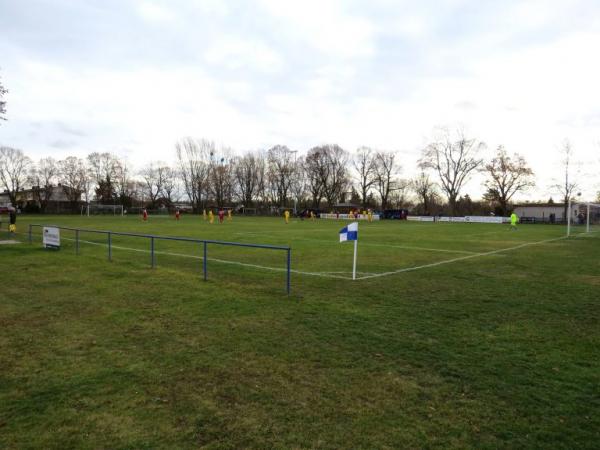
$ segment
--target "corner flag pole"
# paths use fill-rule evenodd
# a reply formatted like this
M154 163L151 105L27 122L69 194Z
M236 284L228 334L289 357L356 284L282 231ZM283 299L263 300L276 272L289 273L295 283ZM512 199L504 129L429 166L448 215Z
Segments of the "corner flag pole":
M354 240L354 249L353 268L353 278L351 279L355 280L356 279L356 275L357 257L357 245L358 239Z

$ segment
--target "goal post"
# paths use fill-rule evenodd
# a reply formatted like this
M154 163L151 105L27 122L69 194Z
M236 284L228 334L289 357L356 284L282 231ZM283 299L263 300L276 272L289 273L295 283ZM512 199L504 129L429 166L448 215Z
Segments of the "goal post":
M81 206L81 215L89 216L92 215L105 215L124 216L124 209L122 205L113 205L91 204L87 204Z
M600 203L587 203L585 210L585 222L586 232L594 231L598 229L598 225L600 225Z

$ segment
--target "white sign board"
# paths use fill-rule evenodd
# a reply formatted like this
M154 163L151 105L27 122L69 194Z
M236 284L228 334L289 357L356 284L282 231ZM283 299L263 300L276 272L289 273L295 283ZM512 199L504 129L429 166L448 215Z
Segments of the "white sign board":
M352 215L348 214L326 213L320 213L319 216L322 219L331 219L354 220L368 220L368 215L362 214ZM372 214L372 220L380 220L380 216L377 214Z
M51 227L43 227L43 246L46 248L51 248L60 249L60 232L59 228Z
M429 222L433 222L435 221L435 217L431 216L407 216L407 220L412 221Z
M501 224L506 221L504 217L498 216L466 216L465 219L466 222L479 223L497 223Z

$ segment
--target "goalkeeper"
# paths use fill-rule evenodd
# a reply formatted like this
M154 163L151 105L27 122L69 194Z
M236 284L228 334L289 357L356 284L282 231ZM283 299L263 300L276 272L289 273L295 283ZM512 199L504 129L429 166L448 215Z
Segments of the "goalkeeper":
M515 212L513 212L510 217L511 224L511 228L512 230L516 230L517 228L517 224L519 220L519 219Z

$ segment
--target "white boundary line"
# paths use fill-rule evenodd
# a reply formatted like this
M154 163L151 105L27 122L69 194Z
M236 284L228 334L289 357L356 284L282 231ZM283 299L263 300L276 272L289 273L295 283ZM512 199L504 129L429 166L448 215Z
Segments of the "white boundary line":
M552 242L569 239L566 235L561 237L532 242L527 242L516 246L485 252L471 254L464 256L413 267L404 268L393 271L377 273L367 273L367 275L355 278L358 280L362 280L382 277L434 267L464 260L498 254L534 245L539 245ZM209 261L255 268L273 271L284 272L286 268L281 268L257 265L248 263L212 258L208 258ZM296 270L292 269L291 272L297 274L337 279L352 280L350 276L336 275L349 272L309 272ZM189 255L169 252L155 251L156 254L183 257L202 260L202 256ZM146 253L150 253L150 250L137 249L112 245L113 248ZM89 241L80 240L80 242L101 246L107 246L107 244ZM589 233L581 233L570 238L577 238L591 234L600 230L596 230ZM66 240L75 241L71 238L62 238Z
M287 268L282 268L259 265L215 258L207 258L207 260L220 263L267 270L271 271L286 272ZM344 276L331 274L327 272L308 272L291 269L291 273L292 273L329 278L344 279L352 279L351 276ZM200 260L204 260L202 256L184 254L160 251L155 251L155 254L180 257ZM126 247L111 244L111 248L150 254L149 250ZM79 242L94 245L107 247L107 243L101 243L79 239ZM62 237L63 240L75 241L75 239Z
M425 247L388 244L366 243L362 242L360 245L370 247L382 247L391 248L408 249L425 251L461 254L478 255L480 252L475 252L463 250L442 249ZM294 238L290 241L295 241L318 242L322 244L338 245L338 241L328 241L319 239L301 238ZM237 235L246 235L250 234L252 235L269 236L271 233L250 232L252 233L234 233Z
M524 243L517 246L490 251L477 254L460 257L414 267L405 268L394 271L379 273L357 278L361 280L367 279L387 276L433 267L469 259L491 255L514 250L528 246L541 244L567 239L566 235L558 238L549 239L541 241Z

